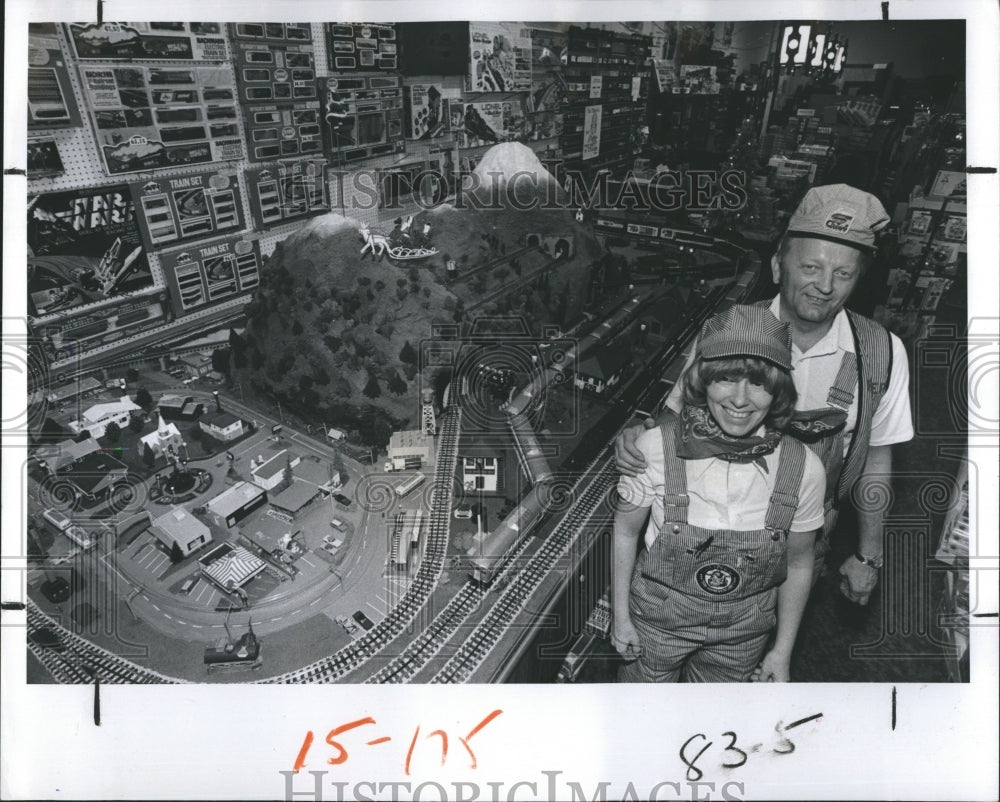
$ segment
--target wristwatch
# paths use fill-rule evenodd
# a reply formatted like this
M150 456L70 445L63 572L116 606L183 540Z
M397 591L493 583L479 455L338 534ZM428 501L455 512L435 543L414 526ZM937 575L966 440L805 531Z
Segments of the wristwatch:
M856 551L854 557L861 563L875 569L882 569L884 562L883 556L871 557L864 556L860 551Z

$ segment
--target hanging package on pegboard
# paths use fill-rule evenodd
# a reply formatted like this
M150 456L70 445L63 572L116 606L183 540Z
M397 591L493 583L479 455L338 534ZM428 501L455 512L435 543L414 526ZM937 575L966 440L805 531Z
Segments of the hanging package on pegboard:
M34 130L82 126L81 118L74 98L67 64L59 45L56 25L52 23L33 23L29 26L27 95L28 101L28 131Z
M249 161L268 161L277 158L320 153L322 147L320 124L320 105L317 98L316 69L311 32L308 24L243 23L230 26L234 49L237 84L244 115Z
M151 251L185 241L209 238L228 231L241 229L244 225L240 188L234 174L215 170L171 177L159 177L153 180L133 183L131 188L136 204L136 212L146 245Z
M160 262L167 285L175 301L175 308L182 313L204 305L230 299L238 295L247 293L258 285L261 260L258 240L241 237L231 237L216 241L195 244L180 250L160 254Z
M327 162L323 160L290 160L264 167L248 169L245 174L252 214L256 228L265 228L282 224L291 220L325 213L330 210L330 200L326 177Z
M92 23L67 25L68 33L80 60L128 60L224 61L228 56L221 23L147 22L106 22L99 25Z
M129 65L85 65L80 68L82 81L89 103L96 136L108 173L115 174L179 167L207 162L243 159L244 150L237 123L236 91L231 70L223 65L187 65L181 68Z
M27 227L28 249L28 311L31 316L40 317L63 312L78 306L105 301L125 294L152 288L153 279L135 216L130 188L124 184L41 194L29 198Z
M331 71L340 72L397 70L397 58L396 31L393 23L335 23L326 25L327 41L328 65Z
M58 176L64 172L64 167L56 141L52 138L29 140L27 144L27 169L29 179Z
M401 153L405 151L403 115L403 91L399 77L394 75L349 76L333 76L318 79L318 86L323 104L324 134L327 151L339 161L354 161L390 153Z

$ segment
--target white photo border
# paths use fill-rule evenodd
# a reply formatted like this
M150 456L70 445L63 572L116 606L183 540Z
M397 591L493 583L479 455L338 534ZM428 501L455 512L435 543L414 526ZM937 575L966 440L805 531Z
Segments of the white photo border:
M4 610L2 631L2 794L4 798L133 799L285 799L287 781L296 799L392 798L394 782L398 798L440 799L439 783L450 799L539 799L572 797L575 783L586 798L628 798L691 799L996 799L997 791L998 630L996 617L970 628L971 680L967 685L795 684L776 686L420 686L260 686L238 685L101 686L102 723L93 725L93 687L25 684L23 611ZM103 19L317 20L346 19L709 20L780 19L789 13L787 3L691 2L508 2L499 7L455 2L278 3L162 2L127 3L109 0L103 3ZM96 3L21 1L6 4L4 186L4 338L16 337L24 310L25 206L25 112L22 99L26 38L19 35L28 20L93 20ZM998 167L998 13L990 0L937 2L891 0L889 19L967 19L968 164L978 167ZM969 320L991 321L995 334L998 314L998 178L996 172L969 175ZM997 446L971 447L973 512L979 522L978 610L997 612ZM21 561L24 520L19 490L23 459L3 459L3 602L25 598ZM720 750L730 743L727 733L735 733L734 746L750 754L744 767L687 774L678 752L688 739ZM815 18L881 21L883 2L817 2L797 11ZM327 764L338 751L324 742L329 729L369 716L378 722L352 741L349 761ZM4 371L4 422L24 403L23 380ZM424 736L438 727L452 736L448 760L443 767ZM470 741L478 763L474 770L459 739L493 710L503 711ZM294 778L287 775L308 730L316 734L307 766ZM981 408L996 411L996 361ZM418 725L423 729L407 776L404 772L407 750ZM797 744L793 754L768 751L784 736ZM18 441L4 430L4 455L17 454ZM323 772L321 797L314 797L311 771ZM367 747L364 742L383 735L392 740ZM809 718L791 732L780 728Z

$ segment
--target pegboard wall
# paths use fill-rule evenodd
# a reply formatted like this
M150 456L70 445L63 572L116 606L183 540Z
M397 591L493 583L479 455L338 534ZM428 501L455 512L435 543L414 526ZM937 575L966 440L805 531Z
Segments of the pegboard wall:
M242 145L242 158L179 165L136 172L108 173L98 134L109 148L107 132L98 130L94 73L122 69L149 77L139 92L152 88L152 74L185 68L194 72L207 65L233 87L239 85L238 65L244 40L237 41L233 27L220 23L222 45L212 50L210 60L147 59L135 60L87 54L86 58L77 57L75 45L68 34L68 25L57 24L55 34L68 67L69 85L80 113L80 126L43 128L36 123L28 133L29 142L53 142L62 164L62 172L54 175L28 175L29 209L32 199L51 193L99 189L127 183L136 187L211 171L234 176L238 189L242 226L225 230L225 240L249 240L265 262L280 242L309 222L308 215L278 225L261 223L262 214L255 215L253 203L259 203L260 182L251 187L249 181L270 163L252 160L245 111L255 105L236 98L237 116L231 122ZM282 165L322 160L326 162L325 189L330 211L387 232L396 217L421 211L421 207L406 193L388 208L381 208L352 189L354 175L365 170L376 183L381 172L405 170L415 174L435 162L452 170L474 165L490 145L460 148L454 133L447 132L434 139L405 138L396 151L345 163L343 150L279 158ZM216 311L231 310L248 301L253 282L239 285L244 297L213 301L207 278L203 278L207 308L194 310L177 301L178 283L173 273L180 253L221 240L222 232L215 232L197 243L147 245L146 254L153 286L97 300L85 300L69 309L50 308L35 316L34 322L47 331L55 331L68 320L105 313L111 317L126 299L165 299L174 305L161 332L168 341L170 332L212 319ZM400 96L414 85L433 84L457 103L468 97L464 75L405 76L393 70L380 74L397 76ZM331 77L326 23L309 23L314 71L313 85L323 94L323 80ZM124 330L105 344L79 342L75 353L58 352L58 363L86 354L99 354L150 339L149 332L133 337ZM526 143L550 156L555 146L552 141ZM474 100L489 100L488 94L477 93ZM511 99L518 94L509 92L497 99ZM132 203L138 208L139 200L133 191ZM368 75L362 67L356 75Z

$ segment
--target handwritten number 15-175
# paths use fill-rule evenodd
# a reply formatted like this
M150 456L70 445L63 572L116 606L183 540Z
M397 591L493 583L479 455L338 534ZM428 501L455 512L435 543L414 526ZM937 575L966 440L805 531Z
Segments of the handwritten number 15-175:
M326 743L335 750L335 754L328 758L327 762L333 766L345 763L349 756L347 749L340 740L341 735L357 728L372 725L377 726L375 719L369 716L346 723L330 730L325 739ZM466 734L457 738L470 757L469 768L476 769L478 764L477 757L470 745L471 739L481 730L504 711L496 709L485 717ZM314 731L308 730L293 765L293 770L298 772L305 766L307 757L314 740ZM439 740L442 767L448 756L449 736L445 730L437 729L427 734L424 739L435 737ZM406 754L404 764L404 773L409 776L411 760L417 745L421 729L419 724L415 729ZM374 746L391 741L391 736L383 735L363 742L367 746Z

